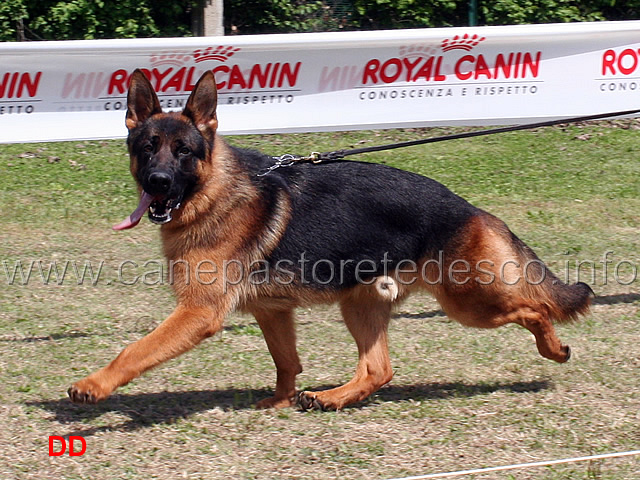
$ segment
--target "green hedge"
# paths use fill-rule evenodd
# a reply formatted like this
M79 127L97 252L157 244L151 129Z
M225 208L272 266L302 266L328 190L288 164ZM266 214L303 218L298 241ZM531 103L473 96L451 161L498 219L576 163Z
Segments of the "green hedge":
M201 7L203 0L1 0L0 5L0 41L187 36L191 34L194 13ZM224 5L226 34L243 34L378 29L459 26L468 24L469 0L330 0L318 1L284 0L225 0ZM640 0L478 0L478 24L492 25L640 19Z

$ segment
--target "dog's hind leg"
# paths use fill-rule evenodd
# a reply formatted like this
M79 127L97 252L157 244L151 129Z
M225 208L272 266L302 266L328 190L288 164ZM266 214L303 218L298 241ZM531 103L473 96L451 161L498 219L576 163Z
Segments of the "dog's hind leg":
M221 329L225 311L217 311L212 308L198 307L188 307L179 305L172 314L153 331L141 339L125 348L110 364L75 383L68 391L68 395L73 402L80 403L96 403L106 398L117 388L126 384L144 372L192 348L206 338L211 336Z
M520 301L519 303L502 301L498 298L476 294L472 303L467 303L462 300L457 300L455 295L444 296L439 294L438 299L445 312L453 319L458 321L464 325L477 328L496 328L511 323L517 324L529 330L535 336L537 349L541 356L562 363L569 360L571 353L569 346L562 344L549 317L548 310L546 306L529 301ZM489 288L478 286L478 289Z
M276 366L277 372L276 388L274 396L260 401L256 404L256 408L282 408L291 406L295 401L296 392L295 383L296 376L303 371L297 352L294 315L292 310L254 310L253 313L262 331L269 350Z
M559 363L567 362L571 356L571 348L567 345L563 345L557 336L554 327L549 318L545 313L538 312L534 309L526 308L518 310L516 323L529 330L535 336L537 348L541 356L555 361Z
M338 410L349 404L363 400L391 380L393 375L388 350L388 337L387 333L391 310L391 303L367 296L350 295L341 301L341 310L346 324L357 344L359 355L359 360L354 377L347 384L333 389L316 392L303 392L299 395L298 403L304 409Z

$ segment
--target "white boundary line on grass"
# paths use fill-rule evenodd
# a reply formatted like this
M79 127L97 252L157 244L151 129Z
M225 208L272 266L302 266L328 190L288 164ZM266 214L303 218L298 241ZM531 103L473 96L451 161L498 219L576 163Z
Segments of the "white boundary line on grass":
M640 454L640 449L632 451L595 455L555 460L534 462L477 469L443 473L438 473L423 475L390 479L388 480L422 480L439 478L452 477L501 471L525 468L539 467L578 462L631 456Z

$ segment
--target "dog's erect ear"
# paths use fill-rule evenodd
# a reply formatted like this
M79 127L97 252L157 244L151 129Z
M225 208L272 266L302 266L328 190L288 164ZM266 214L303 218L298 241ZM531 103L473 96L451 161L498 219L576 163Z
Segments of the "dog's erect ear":
M216 113L217 101L217 91L215 79L212 71L207 70L198 81L189 97L183 112L183 115L191 119L200 132L206 136L212 136L218 125Z
M162 112L159 100L150 82L140 69L136 69L131 76L127 100L127 106L126 125L129 130L136 128L152 115Z

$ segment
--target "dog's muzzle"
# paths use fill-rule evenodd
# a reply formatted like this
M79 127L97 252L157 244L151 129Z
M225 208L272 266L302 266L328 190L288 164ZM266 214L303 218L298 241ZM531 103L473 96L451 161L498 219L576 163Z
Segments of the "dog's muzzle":
M157 195L152 195L143 189L138 206L131 215L118 224L111 227L115 230L123 230L135 227L140 221L145 212L148 211L148 217L154 223L162 225L172 221L172 210L180 208L181 197L173 198L167 196Z
M174 208L179 208L180 204L180 199L170 193L174 184L174 178L170 173L162 170L155 170L150 172L147 178L143 183L144 187L144 191L153 197L152 201L148 209L148 217L153 223L161 225L170 222L172 219L171 213Z

